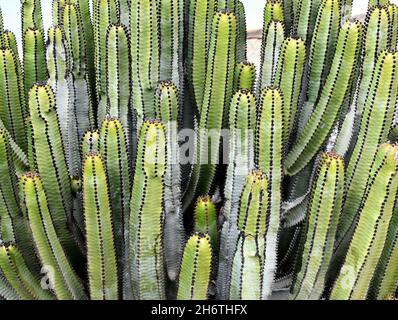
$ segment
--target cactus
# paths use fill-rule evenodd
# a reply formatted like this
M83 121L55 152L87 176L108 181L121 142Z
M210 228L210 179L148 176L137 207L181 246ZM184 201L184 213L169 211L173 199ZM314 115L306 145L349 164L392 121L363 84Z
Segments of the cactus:
M98 154L88 154L83 165L83 197L85 212L84 214L85 218L87 245L88 272L90 292L90 298L94 300L116 300L118 296L118 284L117 261L114 240L110 194L107 174L103 160Z
M167 157L166 152L166 139L164 126L159 121L147 121L142 124L137 153L135 172L130 205L130 220L129 261L130 271L132 278L132 288L134 298L142 300L153 299L165 299L165 277L163 267L163 254L164 248L162 236L162 232L164 217L163 200L164 202L164 178L166 170Z
M256 71L255 66L253 63L245 62L241 62L236 65L235 69L234 82L234 91L243 90L254 91L254 88L256 76Z
M218 249L218 215L216 206L209 196L205 196L203 197L199 197L195 207L194 214L194 228L195 232L206 234L209 236L210 241L213 252L216 252Z
M212 248L211 248L209 236L200 233L196 233L190 237L186 244L182 260L179 281L177 297L178 300L206 300L208 295L208 289L210 281L212 262Z

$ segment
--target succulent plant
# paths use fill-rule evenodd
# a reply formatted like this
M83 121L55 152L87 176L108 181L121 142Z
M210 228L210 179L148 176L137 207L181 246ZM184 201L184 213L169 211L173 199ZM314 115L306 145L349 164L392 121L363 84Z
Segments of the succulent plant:
M0 299L20 300L215 299L394 299L398 292L398 175L397 171L398 143L398 7L387 0L370 1L365 19L352 17L353 0L268 0L264 8L262 40L258 66L248 61L245 7L240 0L53 0L52 15L53 26L45 31L40 0L25 0L21 2L22 46L12 31L5 29L0 9Z

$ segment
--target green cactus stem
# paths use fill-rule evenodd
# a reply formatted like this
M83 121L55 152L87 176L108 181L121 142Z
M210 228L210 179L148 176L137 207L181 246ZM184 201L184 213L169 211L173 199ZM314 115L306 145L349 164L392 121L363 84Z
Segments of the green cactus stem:
M286 26L286 27L288 34L290 34L292 30L294 22L294 18L296 14L297 11L296 8L298 4L298 2L294 0L283 0L282 5L283 5L284 19Z
M165 248L165 260L169 279L173 281L177 279L185 242L185 234L181 204L181 178L180 157L177 138L178 138L178 121L180 117L180 100L179 91L175 85L169 81L164 81L159 84L155 97L156 117L162 121L165 127L167 148L168 152L167 161L167 166L165 176L164 204L165 208L164 234Z
M368 7L371 8L375 6L380 6L387 5L389 4L389 0L369 0L368 3Z
M94 153L99 152L99 144L100 138L99 131L97 130L89 130L84 133L81 143L81 157L84 158L89 153Z
M296 275L291 294L289 299L296 299L300 300L311 299L320 299L324 289L326 274L333 252L337 225L340 217L344 190L344 166L342 158L334 154L323 153L320 158L314 184L312 188L307 217L305 222L304 249L303 253L299 258L299 273Z
M31 88L35 83L47 81L48 77L46 62L46 55L44 39L44 35L41 29L36 29L28 28L24 34L23 64L24 70L24 83L25 93L27 97Z
M116 118L108 117L102 122L100 137L99 150L104 159L110 194L110 203L112 211L112 219L116 251L119 264L121 268L125 250L124 243L125 235L128 229L129 205L129 201L131 194L130 181L131 177L130 172L129 148L126 135L121 122Z
M63 300L80 299L84 299L85 296L82 283L75 273L63 249L60 241L58 237L53 223L53 219L50 213L46 195L41 180L37 174L33 173L27 173L20 178L20 188L25 211L29 221L30 228L32 232L34 243L44 271L47 275L49 279L49 286L53 289L57 299Z
M198 198L194 211L194 231L199 233L208 234L210 238L211 245L214 253L218 251L218 216L217 209L215 204L209 196L204 196Z
M294 126L296 118L296 114L300 100L300 96L306 56L306 49L304 41L301 39L287 38L282 45L274 83L275 86L280 88L281 92L283 92L284 102L284 109L283 113L284 117L284 126L283 141L287 143Z
M33 86L30 92L29 105L31 128L33 147L34 166L41 175L43 185L46 191L52 219L56 228L58 237L69 253L76 256L76 249L74 241L68 229L68 222L71 214L72 200L72 191L70 185L70 178L64 153L58 117L56 110L54 93L49 85L39 84Z
M110 196L110 183L108 183L107 173L105 167L102 157L98 154L88 154L84 162L83 169L83 194L85 223L86 227L87 250L88 272L90 295L91 300L118 300L118 283L117 260L114 240L112 216Z
M99 121L102 121L106 115L108 115L119 118L126 131L129 132L129 123L131 91L131 86L130 81L131 77L130 68L126 66L126 61L129 65L131 61L130 52L130 41L126 27L121 25L110 25L107 32L106 45L107 49L106 54L106 80L107 104L103 107L107 108L99 110Z
M131 37L132 79L132 102L137 118L137 128L140 129L144 118L153 118L155 113L154 100L153 98L159 81L160 71L160 40L158 36L159 32L159 1L146 0L131 1L130 21Z
M370 172L372 178L372 182L365 193L358 220L343 264L339 274L331 292L330 299L353 299L357 300L366 298L368 293L372 278L375 273L377 263L381 256L387 237L389 225L393 214L396 195L398 188L397 161L398 149L396 146L385 144L380 147L377 153L373 166Z
M245 62L241 62L236 65L235 69L234 84L234 90L235 92L239 90L247 90L253 92L256 78L256 69L254 64L253 63Z
M342 17L344 20L344 21L349 19L351 16L352 12L353 0L342 0L340 3L340 9L342 13Z
M65 31L66 40L68 48L70 64L70 71L73 75L74 83L74 100L75 109L74 113L76 118L79 139L81 138L84 132L93 127L95 122L93 106L91 98L90 75L89 47L86 47L86 40L84 30L84 25L82 22L82 14L80 10L80 6L76 4L67 4L64 9L63 24Z
M258 97L261 93L261 90L268 86L272 85L274 81L277 69L278 61L282 45L285 39L285 27L283 22L276 21L272 21L268 24L268 28L265 32L263 29L263 36L261 52L261 62L259 80L257 87ZM266 21L266 17L264 17L264 21Z
M19 61L17 56L11 48L3 48L0 49L0 119L16 143L20 146L23 151L27 151L27 143L25 133L24 118L26 110L25 109L25 102L22 77Z
M119 0L120 14L120 23L125 26L126 26L129 31L130 28L129 26L130 22L130 18L129 16L130 14L131 0Z
M18 51L18 47L17 40L15 35L12 31L6 30L3 33L3 45L6 47L11 48L18 59L19 64L19 68L20 68L20 64Z
M229 294L228 287L229 289L230 274L232 269L233 257L239 235L239 231L237 228L237 220L240 203L240 198L247 176L254 168L254 129L256 125L256 103L255 98L252 93L246 90L239 90L232 98L229 117L230 134L229 155L229 162L227 168L224 192L225 202L222 211L224 220L221 232L220 241L219 263L217 281L217 296L221 299L227 299Z
M209 236L200 233L196 233L190 237L186 244L183 255L179 279L177 298L179 300L206 300L208 297L208 293L212 268L212 250Z
M265 237L267 226L267 216L269 199L267 178L263 172L259 171L253 171L247 178L240 200L240 206L237 224L240 234L234 253L230 283L229 299L264 299L264 265L266 249L265 248Z
M188 40L187 55L187 67L188 77L196 107L200 112L203 102L205 87L208 56L210 45L210 39L212 28L213 17L216 11L216 0L189 0L188 7L188 31L187 36Z
M41 0L21 0L21 12L22 26L22 30L21 34L24 35L28 29L37 29L44 30L42 14L41 5Z
M270 0L272 1L267 1L267 2L264 8L263 17L263 36L265 31L266 33L272 21L275 21L284 22L285 20L282 1L278 0ZM263 37L264 40L267 37Z
M294 175L301 171L314 157L318 151L325 142L329 135L339 114L342 105L349 93L350 83L354 76L359 52L362 30L362 26L360 22L346 22L340 30L336 50L331 69L321 92L320 97L308 121L287 156L285 163L285 170L287 174Z
M294 30L296 35L306 41L306 43L311 43L311 41L313 34L314 27L316 23L316 19L321 5L322 0L298 0L297 11L295 17Z
M53 0L52 3L52 18L53 24L54 26L58 26L62 24L63 15L63 11L67 0Z
M130 220L129 263L132 282L133 297L140 300L155 299L165 299L165 279L163 259L164 245L163 246L164 194L164 178L166 171L166 139L164 126L159 121L145 121L142 126L137 153L134 180L130 205Z
M53 300L54 298L50 291L43 289L38 279L30 272L27 264L18 248L11 244L0 245L0 271L17 293L19 299L24 300Z
M213 24L211 39L204 97L199 124L198 150L196 156L196 160L186 196L184 201L187 205L191 204L195 195L205 195L210 193L219 160L219 148L221 144L221 130L228 121L229 107L232 96L234 70L235 66L235 52L236 24L236 19L234 14L228 11L220 11L215 14ZM214 87L214 81L219 81L225 85L218 87Z
M391 31L392 33L391 38L391 42L390 47L393 49L397 47L398 43L398 6L395 4L390 4L388 7L390 15Z
M369 171L372 166L374 157L376 154L380 144L387 140L392 122L395 104L397 99L398 81L397 67L398 61L398 53L386 51L380 53L371 84L365 103L357 139L350 159L347 168L347 193L343 208L343 215L339 225L337 237L339 242L345 237L356 217L362 202L363 196L367 187L367 182L370 182Z

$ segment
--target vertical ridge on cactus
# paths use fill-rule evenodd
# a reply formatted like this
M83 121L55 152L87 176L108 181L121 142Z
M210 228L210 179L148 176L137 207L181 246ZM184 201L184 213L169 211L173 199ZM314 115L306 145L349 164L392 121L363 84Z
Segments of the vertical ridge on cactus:
M81 145L81 157L83 158L89 153L94 153L99 152L99 143L100 139L99 130L95 129L96 130L87 130L84 134L82 138Z
M253 92L254 90L255 83L256 77L256 69L254 64L253 63L245 62L241 62L236 65L235 69L234 82L234 91L236 92L240 90L247 90Z
M49 277L50 284L53 288L57 299L63 300L80 299L84 299L85 297L82 283L75 273L66 255L56 232L49 209L46 195L41 180L37 174L33 173L27 173L20 178L20 188L22 195L22 199L26 212L36 248L37 253L44 268Z
M24 0L20 2L22 3L21 9L22 31L22 36L29 29L37 29L44 30L42 13L41 6L41 0Z
M379 149L369 175L372 177L372 182L366 192L361 208L359 209L360 213L349 247L338 277L331 292L330 299L365 299L368 293L370 284L385 243L390 222L394 213L395 199L398 188L397 163L397 147L387 144L383 144Z
M163 203L164 199L164 179L167 161L165 128L162 123L155 121L145 121L142 126L139 139L130 207L129 248L129 264L132 284L133 297L140 300L157 299L165 299L165 278L163 261L164 245L162 239L162 233L164 217Z
M181 265L177 298L179 300L206 300L208 296L208 289L210 282L212 263L212 250L209 236L206 234L196 233L191 236L187 242L185 247Z
M326 280L326 273L333 253L336 231L341 212L342 202L344 191L344 166L342 158L333 154L323 153L320 158L315 181L311 192L311 196L305 228L303 253L299 260L299 271L295 278L290 297L292 299L319 299L323 292Z
M194 231L199 233L208 234L213 252L218 252L218 215L216 206L209 196L199 197L195 206L194 215Z
M88 154L85 159L83 166L83 194L85 223L86 227L88 272L90 295L91 300L118 300L118 282L117 259L115 245L114 226L112 214L110 196L110 185L103 159L99 154Z
M310 43L313 35L312 31L314 28L316 21L317 14L319 10L322 0L298 0L297 9L294 25L294 30L298 37L300 37L308 43Z

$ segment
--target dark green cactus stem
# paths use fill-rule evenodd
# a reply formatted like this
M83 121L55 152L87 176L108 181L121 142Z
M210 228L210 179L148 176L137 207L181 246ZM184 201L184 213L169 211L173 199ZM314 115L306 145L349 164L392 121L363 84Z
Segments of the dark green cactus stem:
M164 178L166 171L166 139L164 126L159 121L145 121L141 129L137 154L133 187L130 205L130 219L129 264L132 281L133 298L141 300L156 299L165 299L165 278L163 258L164 247L163 242L163 229L164 211L163 207L164 199Z
M195 206L194 215L194 231L197 232L209 235L212 248L214 252L218 252L218 216L217 209L215 204L209 196L202 196L204 197L199 197Z
M21 70L18 58L12 49L4 47L0 49L0 119L16 143L21 147L23 151L27 151L27 143L25 133L24 118L26 110Z
M34 167L40 173L43 185L47 193L48 202L51 212L51 216L57 231L57 235L67 251L74 256L76 256L76 247L68 228L68 222L71 214L72 198L72 193L70 185L70 178L64 153L58 117L56 110L54 93L49 85L39 84L33 86L30 92L29 102L29 106L33 147Z
M53 300L54 298L50 291L42 288L38 278L31 273L20 251L13 244L8 244L0 246L0 271L17 293L19 299L24 300Z
M372 177L372 182L365 193L363 203L359 211L359 217L341 270L331 292L330 299L366 299L368 293L372 278L375 273L377 263L382 254L383 248L387 238L388 230L394 211L395 201L398 188L397 161L398 147L388 144L380 146L372 168L369 175Z
M103 122L101 128L99 149L100 153L104 158L106 172L108 179L110 195L110 203L112 211L112 217L114 236L117 256L120 268L122 265L125 251L124 244L125 235L128 229L129 206L129 202L131 194L130 183L131 176L130 169L129 148L125 131L121 122L117 118L107 117Z
M295 278L290 297L290 299L304 300L307 299L316 300L321 298L325 285L326 273L330 263L334 247L335 237L338 222L340 217L344 190L344 164L342 158L334 154L323 153L320 158L314 184L312 188L311 194L305 226L303 253L299 258L299 271Z
M254 64L253 63L245 62L241 62L236 65L235 69L234 84L234 90L235 92L239 90L247 90L253 92L256 78L256 69Z
M347 167L347 190L346 199L344 205L342 218L339 225L337 237L339 242L345 237L356 217L362 202L363 196L367 187L367 182L370 182L369 171L380 144L387 140L393 118L395 104L397 100L398 80L397 68L398 64L398 53L383 51L379 56L369 90L366 98L358 135L350 160Z
M159 32L159 1L146 0L131 1L130 23L131 35L132 81L132 102L137 118L137 129L139 130L145 118L153 118L155 110L154 105L154 94L159 81L160 59L160 40L158 36Z
M227 299L229 294L228 285L232 268L233 257L239 235L239 231L237 228L237 219L240 203L240 198L247 176L254 168L254 129L256 125L256 102L252 93L245 90L239 90L233 97L231 102L229 118L230 133L229 156L229 162L227 168L224 192L225 202L223 208L223 216L224 220L221 232L220 241L219 264L217 280L218 296L221 299Z
M25 93L27 97L31 88L35 83L47 81L48 77L46 62L46 55L44 39L44 35L41 29L34 29L28 28L24 35L23 65L24 67L24 83Z
M81 299L85 298L83 286L80 280L75 273L63 249L55 228L53 223L53 219L50 213L46 195L40 178L34 173L27 173L20 178L20 188L23 202L29 222L37 252L43 268L49 278L49 282L54 291L57 298L61 300Z
M110 188L103 159L99 154L88 154L85 159L83 167L83 195L87 245L87 258L90 298L93 300L118 300L118 282L117 261L114 237L110 195Z
M185 234L181 204L181 178L180 157L178 145L178 122L180 115L180 102L179 91L175 85L169 81L162 81L158 87L155 98L156 117L162 121L165 127L167 148L168 152L167 159L167 166L165 176L164 204L165 208L164 234L165 248L165 259L169 280L176 281L181 261L185 239Z
M268 29L263 31L262 45L261 52L261 62L259 80L257 87L258 97L261 93L261 90L268 86L272 85L274 81L281 47L285 39L285 28L283 22L276 21L272 21L268 24Z
M70 71L72 72L74 81L74 101L75 109L74 114L76 118L79 139L82 137L83 133L93 126L95 122L93 106L91 98L90 75L90 63L88 53L90 48L86 46L86 39L84 36L84 25L82 21L82 15L80 11L80 6L76 4L67 4L64 9L63 24L65 30L66 40L68 47L68 51L70 54Z
M119 24L119 6L117 0L95 0L93 3L93 22L95 54L96 87L98 110L106 110L106 105L107 101L106 96L106 73L103 71L106 70L106 53L107 49L106 45L107 31L110 24ZM103 119L99 119L100 123Z
M294 31L297 36L303 39L308 43L311 43L311 41L316 20L322 0L298 0L297 11L295 16Z
M384 247L382 255L378 263L375 275L372 281L371 288L367 298L374 299L384 300L391 296L393 296L396 290L398 282L398 268L397 264L398 260L398 208L396 205L389 227L387 238Z
M234 253L234 257L231 274L229 299L265 299L264 284L268 284L264 278L264 258L266 253L265 244L265 237L267 226L267 218L269 199L267 178L263 172L259 171L254 171L247 176L246 183L240 198L240 206L238 218L238 227L240 234Z
M63 143L70 176L79 176L81 166L79 144L79 137L76 116L76 109L74 95L73 79L70 73L69 59L64 33L60 27L51 27L48 32L47 59L48 70L50 77L48 83L52 88L55 96L57 106L56 109L58 116Z
M178 287L177 300L206 300L208 297L208 293L212 268L212 250L209 236L200 233L196 233L190 237L186 244L182 260Z
M19 56L18 51L18 45L17 40L15 35L12 31L6 30L3 33L3 45L6 47L11 48L18 59L19 65L20 66Z
M107 104L102 106L106 109L99 109L99 121L101 121L108 115L119 118L126 131L129 132L129 123L131 91L131 86L130 81L131 77L130 68L126 67L126 63L130 64L131 62L129 39L127 28L121 25L110 25L108 29L106 45L107 49L106 54L106 82Z
M37 29L44 30L42 14L41 5L41 0L22 0L21 3L22 32L20 34L24 35L28 29Z
M314 157L318 151L325 142L330 133L339 114L341 107L345 101L350 89L350 84L353 78L356 68L358 57L362 32L362 26L360 22L346 22L340 30L336 50L331 69L321 92L320 97L308 121L287 156L285 163L285 170L287 174L294 175L303 169Z
M183 71L183 65L184 21L184 0L160 0L159 3L160 35L161 39L160 56L160 73L159 80L170 80L182 91L184 86Z
M280 226L282 197L281 196L281 187L283 172L283 167L282 162L284 150L285 116L284 100L282 93L279 89L265 88L262 93L259 105L256 138L256 161L259 169L265 173L268 178L270 198L269 209L269 215L267 218L267 228L265 238L266 259L264 267L264 285L262 290L267 297L271 292L271 286L274 280L276 270L278 247L277 249L279 226Z
M228 121L229 109L232 93L234 77L235 59L236 19L234 13L221 11L215 14L213 24L211 39L204 97L203 104L200 115L197 158L193 170L185 201L187 205L191 204L194 195L204 195L209 194L217 168L217 164L219 161L219 151L221 143L221 130ZM214 87L215 78L225 85L218 87Z
M324 84L326 78L329 73L335 50L340 26L341 17L339 7L340 0L323 0L319 10L309 51L309 66L308 77L307 102L312 108L314 105ZM311 113L312 109L308 111Z
M284 98L284 109L283 113L284 117L284 125L283 142L288 143L290 135L293 129L295 123L297 110L300 100L300 95L303 76L306 56L306 49L304 41L301 39L287 38L284 42L281 48L281 52L279 56L278 66L275 78L274 85L280 88Z
M296 8L298 4L298 2L294 0L283 0L282 2L284 15L284 19L286 26L286 28L289 35L291 33L294 21L294 17L295 17L297 11Z
M187 36L188 40L187 57L187 67L188 77L190 84L195 104L199 112L203 103L203 98L206 80L207 63L210 44L210 39L212 27L213 16L216 10L216 0L189 0L188 31Z
M85 132L81 141L81 157L84 158L89 153L94 153L99 152L99 144L100 138L99 131L97 130L89 130Z

